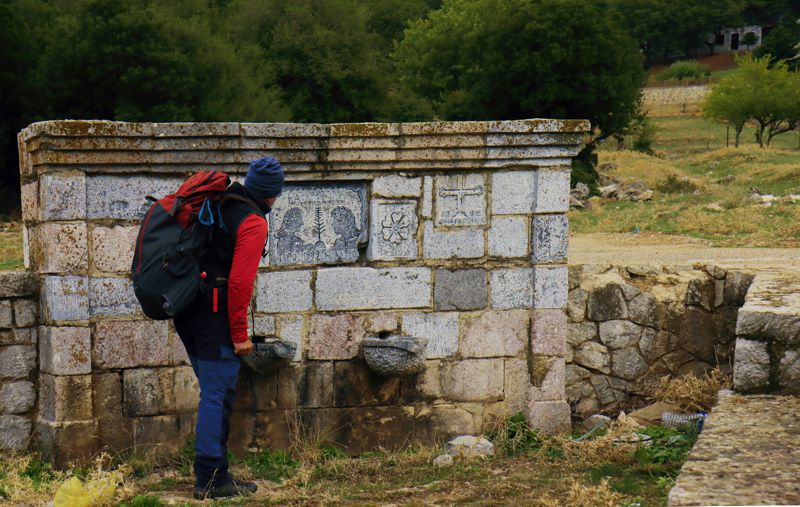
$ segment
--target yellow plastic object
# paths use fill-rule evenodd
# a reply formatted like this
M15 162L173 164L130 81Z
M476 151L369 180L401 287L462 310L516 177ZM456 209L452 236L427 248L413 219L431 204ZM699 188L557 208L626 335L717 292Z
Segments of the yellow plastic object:
M111 503L121 478L120 473L116 472L105 477L93 480L84 485L81 480L76 477L72 477L63 483L57 491L54 500L54 507L99 507Z

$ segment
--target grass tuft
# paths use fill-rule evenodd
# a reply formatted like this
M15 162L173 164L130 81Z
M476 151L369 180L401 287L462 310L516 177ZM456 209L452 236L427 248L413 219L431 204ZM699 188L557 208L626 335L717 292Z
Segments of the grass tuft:
M724 372L717 366L702 377L698 377L692 373L679 377L665 376L661 378L653 393L654 399L677 405L682 410L687 412L706 411L710 410L717 400L717 395L720 390L732 387L732 379L730 375Z

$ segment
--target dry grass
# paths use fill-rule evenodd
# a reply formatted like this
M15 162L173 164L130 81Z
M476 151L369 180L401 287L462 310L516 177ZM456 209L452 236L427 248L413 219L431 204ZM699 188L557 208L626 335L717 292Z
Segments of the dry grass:
M732 379L730 375L724 372L717 366L700 378L691 373L681 377L666 376L661 378L654 392L654 399L674 404L686 412L709 411L717 401L717 394L720 390L732 387Z
M565 498L554 498L549 494L546 493L542 499L542 506L547 507L560 507L567 505L574 507L616 507L622 503L624 496L612 490L609 484L609 480L605 478L597 485L588 485L577 481L573 481Z
M0 271L10 271L22 269L23 265L22 228L20 222L2 222L0 219Z

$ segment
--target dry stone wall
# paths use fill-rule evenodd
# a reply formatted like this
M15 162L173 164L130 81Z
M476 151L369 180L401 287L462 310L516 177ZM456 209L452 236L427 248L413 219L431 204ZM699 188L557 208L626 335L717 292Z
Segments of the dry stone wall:
M639 403L647 395L654 382L664 375L702 374L716 365L730 372L733 366L736 335L737 316L753 279L751 275L737 271L729 271L713 266L629 266L625 267L584 265L569 267L568 327L566 363L566 394L574 415L582 418L600 412L613 413Z
M525 412L530 423L548 432L568 430L570 413L564 390L568 272L566 266L569 165L590 125L582 121L527 120L502 122L313 125L275 124L133 124L93 121L62 121L33 124L19 135L26 265L35 275L41 301L38 386L41 403L35 419L35 438L47 456L60 463L89 455L102 446L173 454L193 429L198 390L181 344L170 323L145 320L133 295L128 272L139 221L147 208L145 196L172 193L191 170L217 168L240 178L252 158L274 155L287 169L287 187L271 215L269 254L262 263L255 293L254 332L297 343L295 361L275 374L263 377L243 367L232 433L232 446L235 450L287 446L293 430L304 428L357 452L379 445L397 445L483 430L493 419L518 411ZM409 378L380 378L362 360L361 341L385 333L427 337L426 371Z

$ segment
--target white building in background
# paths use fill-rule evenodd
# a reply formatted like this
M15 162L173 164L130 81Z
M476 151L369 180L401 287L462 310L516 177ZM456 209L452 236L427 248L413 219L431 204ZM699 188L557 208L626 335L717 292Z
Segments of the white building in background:
M762 26L744 26L746 27L724 29L717 33L709 37L709 45L713 44L713 53L719 53L745 51L749 51L756 48L761 44L763 35L764 35ZM755 41L753 44L745 44L749 38ZM754 37L746 34L754 33Z

